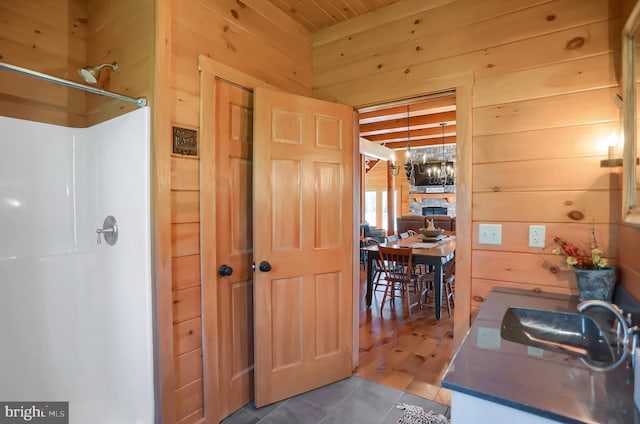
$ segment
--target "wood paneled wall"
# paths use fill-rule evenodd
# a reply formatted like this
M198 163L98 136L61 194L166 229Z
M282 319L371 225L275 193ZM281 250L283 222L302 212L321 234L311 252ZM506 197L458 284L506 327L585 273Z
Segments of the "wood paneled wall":
M0 61L84 84L77 71L80 67L107 62L117 61L120 69L115 73L103 71L101 80L96 87L134 97L147 96L150 104L153 84L153 59L155 31L155 6L152 0L143 0L134 2L91 0L37 0L29 1L7 0L0 3ZM101 122L135 109L135 105L20 75L0 69L0 115L74 127L85 127Z
M550 247L545 250L528 248L527 237L529 224L546 225L548 245L554 234L577 242L588 241L592 223L607 255L615 260L620 197L618 169L600 168L599 161L606 157L606 137L618 126L619 114L611 96L619 90L616 76L620 34L619 2L595 0L482 0L473 2L457 1L397 19L375 12L350 21L314 34L313 44L314 96L360 106L423 94L426 87L437 86L439 80L451 75L473 72L472 175L472 241L471 281L460 281L456 284L471 284L471 300L473 308L478 308L492 286L498 285L567 293L576 291L573 274L560 266L559 258L550 254ZM478 223L502 223L502 246L479 245L477 238Z
M85 63L86 53L87 9L85 0L35 0L27 2L19 0L5 0L0 3L0 61L59 77L81 82L76 70ZM77 90L13 73L5 70L0 70L0 115L74 127L85 127L85 113L86 105L84 93Z
M87 0L87 22L86 41L87 45L86 64L94 66L99 64L117 62L119 69L115 72L105 68L96 87L135 98L143 96L147 98L149 104L153 104L155 23L155 5L153 0L120 1ZM138 108L137 105L106 97L86 93L86 104L87 126L107 120Z
M311 95L311 35L277 8L261 0L172 0L164 2L170 10L170 22L161 21L169 43L160 43L160 47L170 59L170 84L169 101L161 105L170 117L172 125L199 130L201 125L200 106L200 77L198 69L198 55L204 55L291 93ZM200 287L200 168L199 158L171 154L158 160L170 162L170 206L172 314L173 334L175 420L180 423L198 422L204 418L202 359L202 325ZM159 143L171 143L171 134L165 134L166 128L159 135Z

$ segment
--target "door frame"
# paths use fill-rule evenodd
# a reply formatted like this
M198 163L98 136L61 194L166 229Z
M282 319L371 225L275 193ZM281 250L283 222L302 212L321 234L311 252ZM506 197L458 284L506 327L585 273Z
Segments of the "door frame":
M456 290L458 309L454 315L454 348L460 345L471 323L471 260L472 214L472 105L474 77L472 72L466 72L428 81L406 93L398 93L400 98L452 89L456 90L457 127L458 133L456 147L457 169L457 215L456 230L457 236L456 271L458 283ZM271 84L203 55L198 56L198 67L200 74L200 129L201 133L200 154L200 193L201 229L206 219L210 228L215 228L215 199L213 195L216 186L212 183L211 174L203 174L203 163L208 164L210 172L214 172L216 150L210 151L215 142L215 77L252 89L259 87L279 89ZM206 284L214 277L217 268L215 245L206 244L201 241L201 256L213 259L202 262L201 273L202 306L203 314L203 367L205 416L208 422L218 422L218 410L215 396L218 380L217 363L217 351L209 352L206 345L217 346L218 337L216 323L211 320L217 313L215 284ZM353 368L358 364L359 328L359 281L358 248L354 242L353 327ZM360 174L355 164L353 168L354 200L353 227L355 240L359 218L360 201L359 194ZM389 102L398 99L382 98L372 100L369 92L367 104L353 105L355 109L375 103ZM359 147L354 143L354 164L358 163ZM214 200L208 204L201 202L205 195ZM354 140L358 140L357 127L354 124ZM215 240L215 231L212 235Z
M460 345L470 326L471 320L472 219L472 156L473 152L472 143L472 128L473 92L474 76L472 71L448 75L445 77L429 80L420 81L421 85L404 86L395 93L397 97L376 97L375 91L363 90L360 94L350 96L350 101L356 110L376 104L382 104L418 96L447 91L455 89L456 99L456 129L457 133L456 148L456 284L456 312L454 316L454 351ZM358 298L354 296L354 311L359 309ZM359 187L361 181L355 181L355 190ZM338 96L334 101L346 102Z
M200 74L200 153L200 231L201 280L202 340L203 364L204 414L207 422L216 423L220 421L220 410L217 400L217 395L219 379L218 370L219 361L217 348L219 340L217 324L217 297L216 274L218 266L216 244L216 189L215 174L216 152L216 96L215 79L220 78L232 84L253 90L257 87L276 89L273 85L228 66L203 55L198 55L198 67ZM202 231L206 228L207 232Z

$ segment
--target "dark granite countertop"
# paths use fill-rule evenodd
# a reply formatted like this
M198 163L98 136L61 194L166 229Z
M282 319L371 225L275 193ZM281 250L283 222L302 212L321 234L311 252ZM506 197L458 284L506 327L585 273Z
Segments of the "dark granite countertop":
M471 328L454 357L442 380L443 387L564 423L611 423L640 424L640 415L633 402L633 370L624 364L613 370L605 372L591 370L578 360L565 354L545 351L501 339L500 334L501 321L505 311L511 306L527 307L565 312L577 312L578 297L496 287L490 293Z

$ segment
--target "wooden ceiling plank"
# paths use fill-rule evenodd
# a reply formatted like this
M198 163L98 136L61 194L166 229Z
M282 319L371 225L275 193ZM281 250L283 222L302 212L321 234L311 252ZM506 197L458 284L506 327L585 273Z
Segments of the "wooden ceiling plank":
M368 12L370 10L364 6L360 0L329 0L331 1L347 15L349 19L359 16Z
M347 22L342 22L327 28L321 29L313 33L312 42L314 48L320 46L336 41L353 33L357 33L372 29L378 26L410 16L451 3L456 0L406 0L386 6L388 7L383 6L371 12L352 19Z
M409 120L407 118L401 119L396 119L387 121L377 122L361 125L360 128L361 132L395 129L396 131L401 127L407 128L409 123L410 123L412 127L420 125L437 124L444 122L456 121L456 112L445 112L443 113L439 113L414 117Z
M322 10L325 15L330 18L333 24L346 20L353 16L345 12L341 7L336 5L330 0L311 0L317 7Z
M294 7L291 1L283 0L270 0L270 2L285 13L291 18L299 23L311 33L316 32L322 28L313 21L314 20L308 18L305 13L306 13L305 8L300 8Z

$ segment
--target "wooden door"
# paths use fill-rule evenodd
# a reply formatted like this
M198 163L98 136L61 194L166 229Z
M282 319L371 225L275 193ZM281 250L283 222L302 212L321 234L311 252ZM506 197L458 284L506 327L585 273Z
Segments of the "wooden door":
M216 79L216 152L215 156L216 206L216 256L218 267L216 284L217 288L218 362L219 389L218 393L219 419L224 418L253 399L253 357L254 353L253 338L252 203L252 161L253 95L251 91ZM225 273L224 265L232 271L231 275L220 275Z
M352 372L353 244L353 111L351 107L256 87L254 101L254 255L256 266L267 261L272 269L267 272L257 269L254 276L255 362L255 401L257 406L262 406L350 376Z

